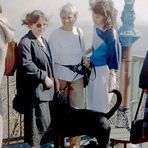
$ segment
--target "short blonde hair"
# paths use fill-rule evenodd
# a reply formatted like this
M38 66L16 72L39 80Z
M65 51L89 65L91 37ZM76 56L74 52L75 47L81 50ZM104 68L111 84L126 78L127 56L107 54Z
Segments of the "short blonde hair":
M90 4L91 10L94 12L92 13L103 15L105 18L105 23L104 21L105 25L105 28L109 29L114 28L118 27L117 26L117 11L114 6L114 4L112 0L96 0L91 6Z
M68 3L63 6L62 7L60 11L60 17L67 16L70 14L73 14L76 18L78 16L78 12L76 7L70 3Z

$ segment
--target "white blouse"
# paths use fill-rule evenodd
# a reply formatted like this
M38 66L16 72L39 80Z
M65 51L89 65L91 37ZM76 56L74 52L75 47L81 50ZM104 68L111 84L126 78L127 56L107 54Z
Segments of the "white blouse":
M52 33L49 40L49 43L55 65L55 67L57 74L58 78L63 80L72 81L72 80L77 73L72 72L69 68L62 66L63 65L76 65L80 63L82 58L85 54L85 47L83 37L83 32L79 27L77 31L77 27L73 27L73 30L71 31L64 31L63 29L59 28ZM75 79L76 80L84 76L81 75L78 75ZM79 38L80 35L80 40Z

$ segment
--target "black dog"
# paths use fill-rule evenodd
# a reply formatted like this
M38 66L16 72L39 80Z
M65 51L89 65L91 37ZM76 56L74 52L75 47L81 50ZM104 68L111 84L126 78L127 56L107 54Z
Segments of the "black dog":
M116 94L117 98L117 100L113 108L107 113L97 112L89 110L83 109L76 109L64 103L59 99L54 99L51 103L50 101L51 119L51 124L48 130L43 137L41 141L41 144L50 142L52 140L54 141L55 147L64 147L64 137L71 137L81 135L86 135L97 138L98 146L100 148L108 148L109 146L110 128L110 124L108 119L112 116L119 107L121 103L122 98L120 92L116 90L111 91Z

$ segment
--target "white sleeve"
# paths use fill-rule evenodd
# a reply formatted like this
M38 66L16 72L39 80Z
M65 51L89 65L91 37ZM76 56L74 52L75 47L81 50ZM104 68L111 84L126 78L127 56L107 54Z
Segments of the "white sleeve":
M11 41L13 36L14 36L15 30L10 26L8 22L6 22L0 21L0 25L2 28L5 34L5 38L7 42L10 42Z
M56 83L58 79L56 67L57 60L55 59L57 58L56 55L57 55L56 52L56 42L55 41L56 39L52 33L49 38L48 42L50 49L52 57L53 65L53 71Z
M54 63L57 62L56 58L57 60L56 54L57 56L56 51L56 45L57 47L56 42L56 36L55 38L53 34L51 34L51 36L49 38L48 43L51 51L52 57Z
M87 55L86 54L86 50L84 40L84 33L82 29L80 28L78 28L79 33L81 41L81 45L83 56Z

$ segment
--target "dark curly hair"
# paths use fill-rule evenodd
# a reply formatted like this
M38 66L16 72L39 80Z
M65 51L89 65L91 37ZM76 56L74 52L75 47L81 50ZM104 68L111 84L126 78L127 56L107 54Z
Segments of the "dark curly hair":
M48 20L44 13L42 11L38 10L35 10L30 13L26 14L25 19L22 20L22 25L27 25L28 26L34 24L41 18L43 18L47 23Z
M92 9L93 13L103 15L105 19L105 23L104 21L105 25L104 28L110 29L112 28L116 28L117 26L117 11L114 6L114 4L112 0L97 0L92 4L94 5L90 5L91 7L91 11Z

